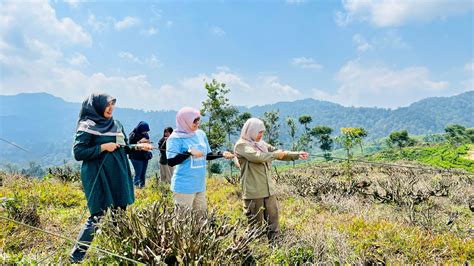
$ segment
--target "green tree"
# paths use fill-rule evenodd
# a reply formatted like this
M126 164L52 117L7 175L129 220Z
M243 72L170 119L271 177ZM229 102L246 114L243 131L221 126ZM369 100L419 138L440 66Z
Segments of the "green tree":
M244 112L240 114L239 114L235 122L235 126L237 130L237 132L240 132L241 128L242 128L246 121L252 117L252 114L248 112Z
M331 136L333 130L329 127L320 125L322 126L315 126L315 127L311 129L310 134L318 140L316 141L320 144L319 148L324 152L324 156L326 160L330 160L331 156L330 151L332 150L333 146L333 140Z
M207 91L207 99L201 103L203 106L201 110L201 115L208 117L208 120L201 124L201 128L207 132L207 136L212 150L216 150L222 147L226 141L226 135L230 140L230 136L235 132L234 125L236 116L238 112L235 107L231 106L227 97L227 95L230 91L224 83L219 83L214 79L209 83L205 82L205 88Z
M362 140L368 135L367 131L363 128L341 128L341 131L342 135L340 135L337 139L336 137L336 141L342 145L346 152L348 162L353 158L353 154L352 150L355 145L359 145L361 149L361 151L363 151L362 144Z
M312 121L312 117L308 115L303 115L298 118L299 123L304 126L304 133L301 135L297 145L298 149L305 149L307 150L311 149L311 137L309 125Z
M262 120L264 123L266 129L267 135L266 133L267 143L274 146L278 146L280 143L278 139L279 137L279 133L280 125L278 121L279 121L279 111L277 108L277 110L266 112L263 115Z
M296 145L295 141L296 137L296 131L297 129L296 124L294 119L290 117L289 116L286 120L288 127L288 132L292 140L291 146L291 150L296 150Z
M447 126L445 129L445 136L449 143L454 146L459 146L463 144L469 143L472 141L471 140L465 127L461 125L455 124L454 124Z
M28 168L23 168L20 173L23 175L27 176L38 177L43 177L46 173L45 169L43 169L41 165L34 161L30 161L29 164Z
M468 128L470 129L466 129L466 131L465 131L470 140L471 143L474 143L474 128Z
M309 125L312 121L312 117L308 115L303 115L299 117L298 120L300 124L304 125L305 131L305 133L309 133L310 130Z
M201 128L206 131L210 146L212 150L217 150L223 147L226 142L226 136L227 138L227 148L231 148L231 137L236 131L235 124L237 117L238 111L234 106L230 105L227 95L230 91L224 83L219 83L214 79L209 83L205 82L205 88L207 91L207 98L202 104L201 114L209 119L201 124ZM213 163L209 162L209 174L212 174L216 167L213 167ZM232 175L232 168L231 173Z
M416 142L415 140L409 137L408 132L407 130L403 130L401 131L395 131L390 134L387 143L390 147L395 146L399 148L401 150L403 147L414 146Z
M428 134L423 137L423 141L429 143L441 143L445 142L445 136L444 138L443 134Z

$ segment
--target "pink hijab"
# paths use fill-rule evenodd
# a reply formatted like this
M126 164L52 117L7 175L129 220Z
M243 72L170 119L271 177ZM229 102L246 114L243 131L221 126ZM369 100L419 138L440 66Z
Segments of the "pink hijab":
M257 142L256 139L257 136L260 131L265 131L265 127L263 122L259 119L255 118L251 118L247 120L242 128L241 133L240 139L244 140L250 144L258 150L262 152L268 152L267 144L262 140L261 140Z
M176 116L176 128L170 136L171 137L189 138L195 135L195 133L192 129L192 127L193 123L196 118L200 118L201 116L199 111L191 107L182 107L178 112Z

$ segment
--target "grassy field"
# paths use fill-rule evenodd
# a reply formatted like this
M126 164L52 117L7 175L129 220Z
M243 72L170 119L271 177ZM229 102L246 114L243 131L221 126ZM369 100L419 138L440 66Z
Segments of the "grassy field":
M295 167L285 166L279 170L278 183L282 237L275 243L268 243L265 237L247 237L240 190L239 186L227 182L224 178L216 176L207 180L207 194L212 223L199 229L215 238L204 238L198 251L191 250L192 245L181 240L189 236L185 231L195 232L197 238L204 237L188 223L185 230L173 229L174 223L163 215L172 212L171 194L167 185L157 185L154 179L148 179L147 187L136 191L136 201L127 211L126 218L104 226L93 244L146 263L162 263L171 258L188 263L192 262L223 263L231 261L235 263L252 261L263 264L330 263L421 263L472 263L474 259L474 238L473 213L470 209L474 193L472 174L441 173L435 169L428 171L390 169L357 165L306 163ZM35 225L44 230L75 238L87 215L84 195L78 182L62 182L54 178L39 180L11 174L1 173L0 195L3 199L1 215L11 217ZM72 244L64 240L19 226L0 219L0 262L5 263L65 263ZM121 260L96 251L91 251L86 258L85 264L112 263ZM154 243L153 253L133 249L134 245L144 247L145 243ZM117 238L106 234L117 230L125 234ZM163 231L154 237L153 222ZM165 230L159 226L160 221L171 226ZM205 254L194 258L188 254ZM123 232L139 226L128 233ZM164 239L169 239L168 243L163 244Z
M465 170L470 172L474 172L474 160L468 158L470 153L474 150L474 144L467 144L455 147L445 144L437 144L439 145L408 147L400 150L398 149L389 150L374 154L369 157L374 160L381 161L398 161L403 160L420 162L428 165L448 169L456 168Z

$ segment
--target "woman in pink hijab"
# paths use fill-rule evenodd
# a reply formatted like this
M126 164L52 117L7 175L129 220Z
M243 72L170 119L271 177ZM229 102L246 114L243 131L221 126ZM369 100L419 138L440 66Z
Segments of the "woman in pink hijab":
M240 138L235 145L234 152L240 165L242 192L242 197L244 201L245 213L249 221L249 226L257 226L266 221L268 225L267 228L267 235L270 240L274 240L278 236L279 232L278 204L276 196L276 191L271 172L271 162L274 160L295 160L300 159L307 160L308 154L302 151L296 152L286 151L280 150L264 142L262 138L265 128L264 123L259 119L255 118L251 118L247 120L242 129Z
M199 111L190 107L183 107L178 112L176 116L176 128L167 140L166 149L166 153L168 160L168 165L172 167L176 165L171 181L171 189L173 193L173 200L179 209L186 209L199 211L206 214L207 208L205 193L206 187L205 183L206 167L206 160L211 160L223 157L227 159L233 158L233 154L227 151L220 153L212 153L206 134L199 127L201 116Z

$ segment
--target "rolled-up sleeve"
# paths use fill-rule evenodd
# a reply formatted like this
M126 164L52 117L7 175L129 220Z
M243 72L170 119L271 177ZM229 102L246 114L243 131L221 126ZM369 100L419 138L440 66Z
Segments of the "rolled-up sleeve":
M243 157L250 162L255 163L260 163L269 162L276 159L277 157L275 153L273 152L264 152L258 151L253 147L245 143L240 143L236 145L235 150L237 154Z

